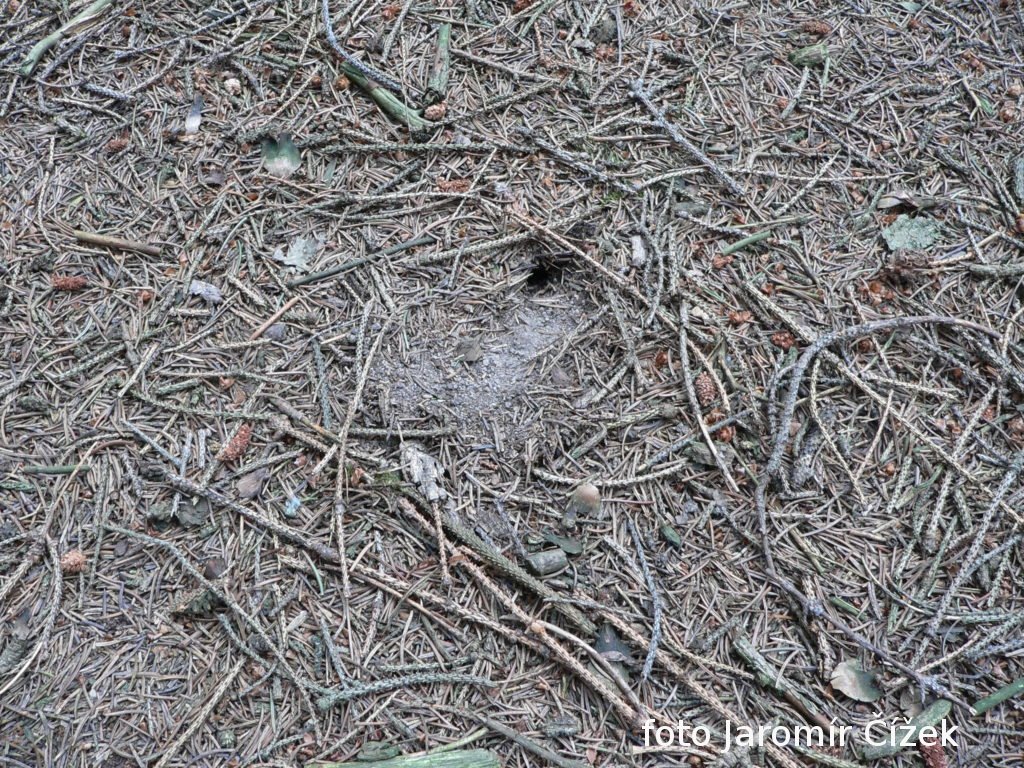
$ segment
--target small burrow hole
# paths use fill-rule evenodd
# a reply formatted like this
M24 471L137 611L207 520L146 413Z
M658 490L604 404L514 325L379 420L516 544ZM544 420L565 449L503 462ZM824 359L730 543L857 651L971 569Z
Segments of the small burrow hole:
M543 290L559 283L561 280L563 269L558 265L549 260L540 260L531 269L526 281L527 288L535 292Z

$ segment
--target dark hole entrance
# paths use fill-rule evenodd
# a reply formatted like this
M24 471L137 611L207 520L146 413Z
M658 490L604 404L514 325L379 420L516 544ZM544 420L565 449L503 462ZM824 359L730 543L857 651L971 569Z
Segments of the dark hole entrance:
M535 264L532 268L526 280L526 284L529 289L534 291L538 291L551 286L559 282L562 274L562 267L548 260L543 260Z

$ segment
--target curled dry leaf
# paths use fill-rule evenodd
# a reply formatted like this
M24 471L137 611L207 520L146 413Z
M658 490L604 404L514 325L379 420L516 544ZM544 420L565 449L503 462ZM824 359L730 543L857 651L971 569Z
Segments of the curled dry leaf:
M628 644L624 642L611 624L604 624L598 631L594 644L594 648L625 680L629 680L629 672L628 668L633 662L632 650Z
M218 304L224 299L219 289L214 285L205 281L199 280L193 280L190 285L189 290L189 295L198 295L211 304Z
M350 481L354 488L367 483L372 479L362 467L356 466L351 472L350 477Z
M887 210L902 206L915 209L924 209L936 207L939 202L936 198L918 195L905 190L895 190L881 196L876 205L876 209L881 210Z
M877 687L875 673L869 670L865 670L859 661L849 660L838 663L832 673L830 682L833 688L858 702L873 702L881 698L882 693Z
M59 275L53 275L51 278L51 284L54 290L72 292L84 289L88 284L88 279L83 276Z
M211 580L215 580L220 578L227 572L227 564L224 558L220 557L211 557L204 563L203 572L204 577Z
M237 481L236 488L240 497L244 499L251 499L259 496L269 475L269 471L265 468L260 468L243 476Z

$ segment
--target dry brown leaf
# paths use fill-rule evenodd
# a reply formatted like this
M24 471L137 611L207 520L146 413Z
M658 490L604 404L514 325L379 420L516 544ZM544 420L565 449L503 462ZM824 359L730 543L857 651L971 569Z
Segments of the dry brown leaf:
M876 701L883 695L876 685L876 676L873 671L865 669L859 661L853 660L846 660L839 663L832 672L830 681L833 688L854 700L865 703Z
M260 468L243 476L237 481L236 488L240 497L244 499L251 499L259 496L269 475L269 471L265 468Z

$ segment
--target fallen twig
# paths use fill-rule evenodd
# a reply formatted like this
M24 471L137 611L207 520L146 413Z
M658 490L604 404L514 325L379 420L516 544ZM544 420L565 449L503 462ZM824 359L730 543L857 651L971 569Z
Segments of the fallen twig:
M85 8L70 20L49 35L45 37L34 46L23 61L19 71L22 76L30 76L44 54L68 35L78 31L97 18L114 0L94 0L94 2Z
M1020 678L1001 688L989 696L980 700L971 706L976 715L980 715L1001 703L1021 694L1024 693L1024 678Z
M661 596L648 564L642 541L633 521L627 518L627 526L632 537L644 578L651 595L653 619L651 640L641 674L641 680L646 681L652 672L661 638L661 631L663 607Z
M631 91L634 97L644 105L651 113L656 123L665 130L673 141L683 147L692 158L710 171L715 178L726 186L733 195L743 196L743 190L738 183L727 174L695 145L686 138L667 118L664 112L655 105L646 91L642 80L634 80L631 86Z
M435 103L443 101L447 93L450 67L450 42L452 25L448 23L443 23L438 30L437 47L432 74L427 86L427 103Z
M161 249L157 246L118 237L99 234L75 229L73 234L77 240L99 246L136 252L155 257L160 255Z
M312 273L295 278L287 282L285 286L292 288L305 285L335 277L358 267L389 256L423 245L429 245L435 242L433 236L425 235L396 244L359 258L346 261L339 265L318 272Z

